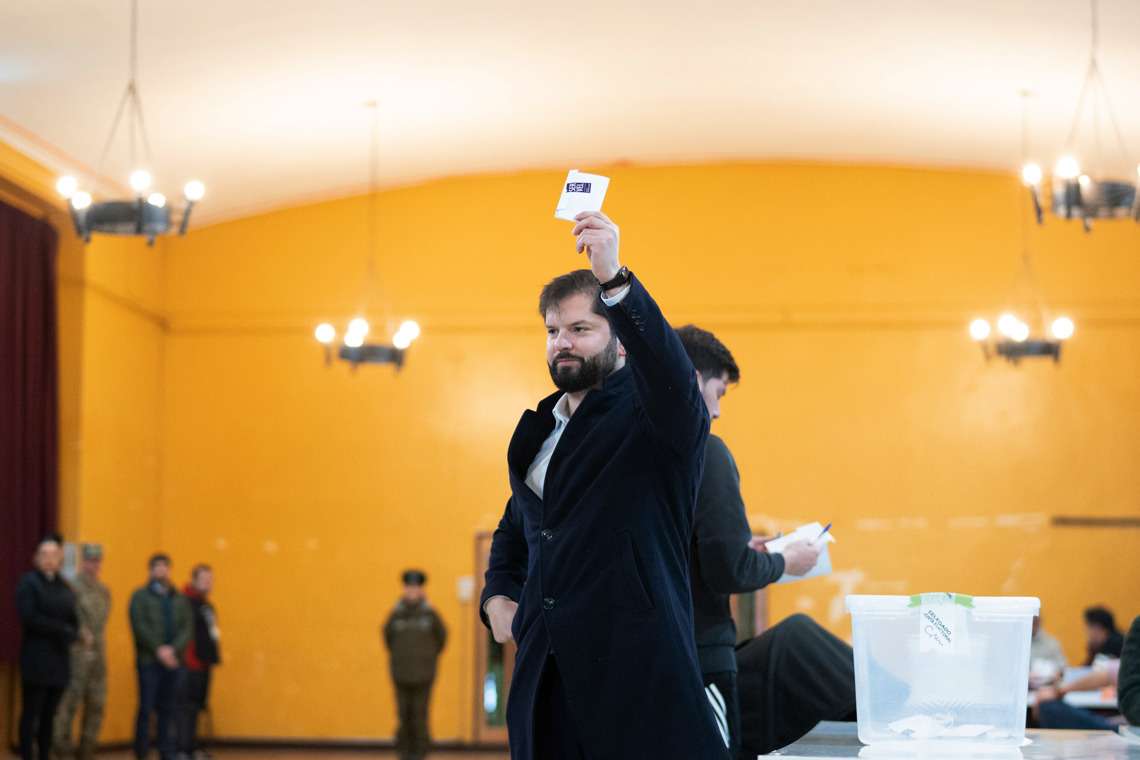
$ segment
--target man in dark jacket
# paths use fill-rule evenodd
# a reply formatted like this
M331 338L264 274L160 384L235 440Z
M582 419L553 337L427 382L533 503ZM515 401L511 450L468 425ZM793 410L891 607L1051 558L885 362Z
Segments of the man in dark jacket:
M23 760L49 760L54 728L54 716L70 678L70 647L78 635L78 620L75 594L59 574L63 559L62 545L58 536L49 536L38 545L34 560L35 570L24 575L19 582L16 595L17 607L22 629L20 661L22 685L22 709L19 727L20 753Z
M1118 700L1120 710L1126 721L1133 726L1140 727L1140 615L1133 620L1123 644L1118 680Z
M518 649L507 709L512 759L558 760L562 758L700 760L727 756L702 686L693 637L689 566L692 517L709 423L693 369L677 337L644 287L618 260L619 229L602 213L588 211L576 217L577 250L589 254L591 268L556 278L543 289L538 305L547 329L547 365L559 390L522 415L507 452L511 495L493 539L480 613L500 643L514 637Z
M737 693L736 629L730 609L730 594L752 592L778 580L785 571L792 575L803 575L815 565L820 549L805 542L792 542L782 554L765 552L761 541L753 538L741 496L739 474L731 452L720 438L710 434L707 444L704 473L698 495L692 542L692 587L696 643L706 692L723 736L728 742L733 758L740 752L740 714ZM730 351L712 333L690 324L677 330L682 343L697 372L698 384L711 420L719 418L721 400L730 385L739 381L740 371Z
M150 747L150 722L152 713L157 715L157 742L161 760L169 760L175 756L174 715L179 683L183 674L180 657L191 639L193 628L191 608L186 599L175 590L170 581L170 557L160 553L152 556L148 563L150 576L147 584L134 592L129 603L129 617L135 644L139 694L139 703L134 744L136 758L146 758Z
M438 657L446 643L446 629L439 616L428 603L424 591L427 576L419 570L407 570L402 577L404 588L402 596L383 628L383 640L390 653L390 669L396 692L399 723L396 740L396 748L400 760L420 760L426 756L430 744L428 710Z
M198 564L193 568L190 582L184 587L183 594L190 604L193 620L193 637L183 653L185 672L178 700L177 737L178 750L181 755L192 756L200 749L197 734L198 715L207 708L212 669L221 662L220 645L220 633L216 611L209 597L213 587L213 570L208 564Z

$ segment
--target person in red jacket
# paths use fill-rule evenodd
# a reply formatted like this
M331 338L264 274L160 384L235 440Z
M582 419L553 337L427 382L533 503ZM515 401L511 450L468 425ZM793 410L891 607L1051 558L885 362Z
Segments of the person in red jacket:
M184 660L187 672L180 694L177 724L178 751L180 758L206 754L198 742L197 729L199 714L207 708L212 668L221 663L220 648L220 633L215 609L208 596L213 587L213 573L210 565L198 564L192 570L191 581L184 587L184 594L192 606L194 636L184 652Z

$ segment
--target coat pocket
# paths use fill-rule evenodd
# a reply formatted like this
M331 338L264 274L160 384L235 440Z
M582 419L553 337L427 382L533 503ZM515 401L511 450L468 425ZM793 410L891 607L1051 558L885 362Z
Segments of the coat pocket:
M642 611L654 610L654 605L642 566L641 559L630 531L622 531L617 534L619 555L618 569L619 581L612 586L617 592L615 602L617 607Z

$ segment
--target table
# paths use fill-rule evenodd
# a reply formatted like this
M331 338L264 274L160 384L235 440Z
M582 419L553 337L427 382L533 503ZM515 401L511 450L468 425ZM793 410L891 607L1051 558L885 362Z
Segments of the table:
M909 758L929 758L967 760L1006 760L1006 758L1028 760L1140 760L1140 744L1131 743L1114 733L1101 731L1027 730L1027 736L1033 743L1023 747L986 748L979 751L956 751L951 754L923 755L916 752L879 752L877 747L866 747L858 741L856 723L823 722L797 742L763 757L780 757L786 760L831 760L835 758Z

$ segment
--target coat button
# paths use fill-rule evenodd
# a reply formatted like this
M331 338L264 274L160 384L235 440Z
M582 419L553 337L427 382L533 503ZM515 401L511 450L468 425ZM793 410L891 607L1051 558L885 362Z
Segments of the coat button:
M543 606L545 610L550 610L554 609L556 602L555 598L549 597L543 598Z
M546 541L551 541L554 535L553 531L549 529L545 529L541 531L541 537Z

